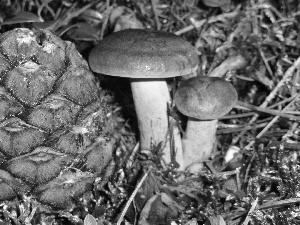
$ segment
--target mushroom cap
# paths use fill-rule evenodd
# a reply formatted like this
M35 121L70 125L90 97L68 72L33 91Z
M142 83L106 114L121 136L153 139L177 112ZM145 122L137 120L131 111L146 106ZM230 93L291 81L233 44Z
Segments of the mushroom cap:
M235 104L238 96L234 86L230 83L221 78L215 77L194 77L187 80L183 81L176 91L175 96L175 103L179 111L183 114L187 116L195 118L201 120L211 120L219 118L227 114L232 108Z
M196 50L191 44L180 37L174 34L162 31L147 30L141 29L128 29L113 33L105 38L90 52L89 59L89 63L92 70L99 73L115 76L137 78L163 78L180 76L188 74L196 70L198 63L198 58Z

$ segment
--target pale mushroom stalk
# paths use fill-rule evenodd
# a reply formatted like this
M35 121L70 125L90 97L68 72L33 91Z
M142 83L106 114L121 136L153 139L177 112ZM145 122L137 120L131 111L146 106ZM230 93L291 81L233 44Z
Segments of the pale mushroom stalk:
M168 134L169 125L168 110L168 106L171 102L171 99L167 85L167 83L163 80L152 80L150 79L147 81L139 79L131 79L131 88L134 101L140 135L141 150L150 150L151 144L158 145L161 141L163 144L163 158L166 163L169 163L173 160L171 159L170 138L171 134ZM173 129L173 138L176 155L176 162L180 165L179 170L184 169L182 154L181 137L178 129Z
M191 172L194 173L198 171L202 168L203 162L210 157L215 145L216 141L216 134L218 119L212 120L204 121L192 118L188 118L188 120L185 134L182 140L183 152L184 164L187 165L187 169Z

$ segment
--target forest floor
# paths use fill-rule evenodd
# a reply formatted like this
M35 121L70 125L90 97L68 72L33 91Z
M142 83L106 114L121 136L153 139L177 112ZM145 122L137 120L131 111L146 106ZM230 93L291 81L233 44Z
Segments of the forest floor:
M209 76L216 75L225 79L233 84L237 91L239 101L229 114L221 118L218 123L216 150L197 177L186 172L179 172L172 168L165 168L160 164L159 145L154 148L152 155L144 155L138 151L138 135L136 118L128 80L121 78L110 78L98 75L100 86L111 94L121 110L126 128L116 164L122 165L111 172L98 195L91 198L98 204L93 204L88 208L54 212L50 214L44 214L49 224L181 224L189 225L204 224L216 225L253 224L300 224L300 173L299 154L300 88L300 56L300 3L296 0L247 0L243 1L233 0L177 0L173 1L163 0L112 1L108 0L51 1L37 0L32 1L20 0L4 1L0 0L0 15L1 33L19 27L50 29L64 40L72 41L86 60L91 49L100 41L116 29L123 29L134 26L142 26L146 29L151 29L167 31L181 36L195 47L198 53L200 62L197 72L198 76ZM187 119L174 109L174 118L185 127ZM181 79L169 79L169 89L176 88ZM129 154L136 161L129 163L121 159ZM125 206L131 199L134 203L127 207ZM34 212L26 215L34 217ZM8 218L14 215L7 214Z

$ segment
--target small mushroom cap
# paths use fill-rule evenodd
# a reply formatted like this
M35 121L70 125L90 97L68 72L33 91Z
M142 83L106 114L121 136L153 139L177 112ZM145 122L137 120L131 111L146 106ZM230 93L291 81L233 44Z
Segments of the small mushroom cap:
M185 115L191 117L201 120L210 120L217 119L225 115L232 109L236 102L238 96L234 86L230 83L221 78L215 77L194 77L184 81L183 81L176 91L175 96L175 103L179 111Z
M89 59L89 63L92 70L99 73L115 76L137 78L163 78L181 76L188 74L196 70L198 63L198 58L196 50L191 44L180 37L174 34L162 31L158 31L138 29L128 29L113 33L105 38L90 52Z

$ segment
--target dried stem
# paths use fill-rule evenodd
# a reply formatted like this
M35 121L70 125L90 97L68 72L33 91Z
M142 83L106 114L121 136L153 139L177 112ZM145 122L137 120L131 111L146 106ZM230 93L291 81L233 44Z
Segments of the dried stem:
M256 137L257 138L258 138L262 137L265 132L279 119L279 116L275 116L269 123ZM290 108L294 102L300 95L300 94L296 95L295 98L281 111L284 111ZM248 150L252 147L255 142L253 139L245 148L247 150Z
M291 77L293 73L300 65L300 56L293 64L285 73L283 77L272 91L266 98L264 102L259 106L262 107L266 107L269 103L276 95L280 88L286 81L287 79ZM235 145L239 140L245 133L247 131L242 131L240 134L235 137L232 141L232 145ZM257 119L259 115L257 114L255 115L254 115L248 123L248 125L252 125Z
M138 183L135 189L128 200L118 220L116 224L119 225L120 225L123 220L124 217L129 207L132 202L138 191L141 187L143 183L148 175L151 169L151 167L150 167Z
M233 70L245 68L247 65L248 64L246 59L243 56L239 55L234 55L236 56L231 56L229 57L225 60L208 75L208 76L213 77L224 77L228 71Z

